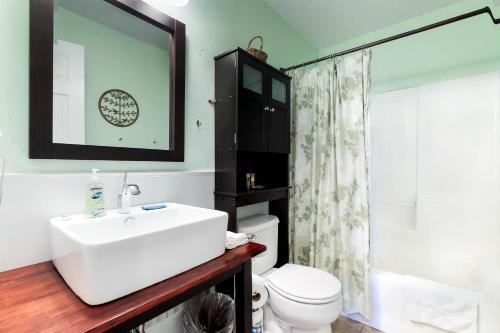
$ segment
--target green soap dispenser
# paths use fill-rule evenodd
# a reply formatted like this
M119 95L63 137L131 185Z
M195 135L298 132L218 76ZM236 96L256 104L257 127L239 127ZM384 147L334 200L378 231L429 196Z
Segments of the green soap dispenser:
M104 204L104 189L103 185L100 181L97 173L100 169L92 169L91 181L88 187L86 203L85 215L90 218L101 217L106 215L106 210Z

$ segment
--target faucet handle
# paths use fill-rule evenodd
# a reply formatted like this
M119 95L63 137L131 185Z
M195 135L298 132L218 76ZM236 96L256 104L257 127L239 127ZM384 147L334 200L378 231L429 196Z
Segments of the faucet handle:
M130 192L130 194L135 195L140 195L141 193L139 186L135 184L128 184L127 186Z

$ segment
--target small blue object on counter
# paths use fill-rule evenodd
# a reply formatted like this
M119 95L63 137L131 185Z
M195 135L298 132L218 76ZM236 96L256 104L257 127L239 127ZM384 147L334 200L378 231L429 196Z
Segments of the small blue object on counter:
M167 205L163 203L157 203L159 204L155 204L147 205L142 207L144 211L145 210L147 211L150 210L155 210L160 209L167 208Z

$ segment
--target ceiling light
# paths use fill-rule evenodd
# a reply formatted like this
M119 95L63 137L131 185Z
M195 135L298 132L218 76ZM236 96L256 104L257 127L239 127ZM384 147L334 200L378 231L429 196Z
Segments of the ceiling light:
M190 0L166 0L166 2L170 5L178 7L182 7L187 5L189 1Z
M168 12L168 7L170 6L181 7L186 6L189 2L189 0L143 0L143 1L156 8Z

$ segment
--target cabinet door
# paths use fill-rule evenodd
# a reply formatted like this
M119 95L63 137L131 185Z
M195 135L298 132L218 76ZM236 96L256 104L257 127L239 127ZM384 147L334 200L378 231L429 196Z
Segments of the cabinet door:
M240 75L240 84L238 104L238 128L237 149L249 151L267 151L267 124L265 120L266 114L264 110L264 103L265 99L264 92L265 87L264 82L264 71L257 63L253 64L252 61L245 61L241 63L239 70Z
M269 108L267 120L268 130L268 151L278 153L290 153L290 129L289 98L289 81L287 80L281 79L276 76L271 75L269 81L269 89L270 91L268 99L269 103Z
M264 85L264 74L262 69L256 66L252 66L252 64L244 62L242 65L242 88L247 91L255 94L261 96L263 95Z

